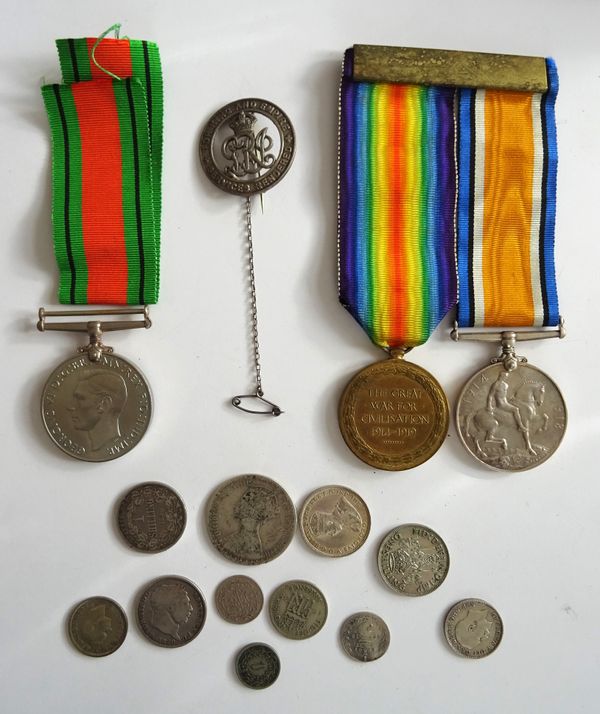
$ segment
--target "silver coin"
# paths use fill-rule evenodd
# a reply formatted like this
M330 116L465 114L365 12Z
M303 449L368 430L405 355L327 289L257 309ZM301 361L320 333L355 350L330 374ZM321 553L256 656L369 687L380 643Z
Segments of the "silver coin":
M566 428L567 410L560 390L550 377L532 365L525 362L512 371L507 371L502 364L489 365L475 374L466 384L460 395L456 411L457 428L460 438L467 449L477 460L494 469L510 471L523 471L539 465L548 459L560 445Z
M227 578L220 583L215 593L215 602L218 613L226 621L233 624L245 624L255 619L262 609L264 600L262 591L257 583L249 577L241 575L235 575Z
M49 377L43 390L41 405L43 423L52 441L66 454L85 461L100 462L112 460L127 453L137 445L144 435L149 425L152 409L151 394L146 381L138 368L120 356L112 354L103 354L98 362L91 362L86 355L69 358L60 364Z
M116 651L123 643L127 634L128 624L125 613L118 603L108 597L97 596L85 599L75 607L69 618L68 627L69 636L74 646L83 654L94 657L101 657L109 655Z
M328 612L327 602L322 592L314 584L300 580L293 580L285 582L278 586L271 596L269 602L269 612L272 623L279 633L288 638L297 640L309 638L317 634L325 624Z
M235 665L237 675L240 681L246 686L252 689L263 689L273 684L279 676L280 670L280 661L278 655L270 646L263 643L252 643L243 648L237 655Z
M390 643L390 632L385 622L378 616L369 612L358 612L347 618L341 626L340 635L341 643L345 651L350 657L363 662L373 661L383 656L386 652Z
M405 524L395 528L386 535L380 545L378 553L378 565L380 574L387 585L397 592L411 596L421 596L429 594L438 588L446 578L449 568L449 556L447 548L440 536L428 527L418 524Z
M486 602L478 599L465 599L455 604L449 611L445 618L444 631L448 643L455 652L469 658L481 658L489 655L498 647L503 635L503 623L496 609Z

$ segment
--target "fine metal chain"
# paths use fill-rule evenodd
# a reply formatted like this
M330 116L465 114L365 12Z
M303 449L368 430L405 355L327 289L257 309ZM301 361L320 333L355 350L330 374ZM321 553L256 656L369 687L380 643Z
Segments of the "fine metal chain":
M251 205L251 199L248 195L245 200L246 235L247 241L248 268L249 282L250 306L251 328L251 334L253 345L256 386L256 393L260 398L264 395L262 387L259 342L255 279L252 228Z

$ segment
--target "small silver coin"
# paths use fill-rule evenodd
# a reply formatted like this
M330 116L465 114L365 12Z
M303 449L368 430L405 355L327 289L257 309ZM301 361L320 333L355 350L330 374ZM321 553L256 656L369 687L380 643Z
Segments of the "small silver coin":
M280 661L276 652L269 646L263 643L252 643L243 648L237 655L235 667L237 675L242 684L253 689L263 689L273 684L279 676L280 670Z
M52 441L65 453L78 459L90 462L102 462L117 458L131 451L143 437L149 425L152 409L152 400L148 385L138 368L120 356L113 354L102 354L98 362L91 362L86 354L70 358L60 364L49 377L43 389L41 407L43 424Z
M496 609L486 602L478 599L465 599L457 603L451 608L446 616L444 626L444 632L448 643L455 652L463 656L476 659L485 657L494 652L499 645L503 635L503 623Z
M222 581L215 592L215 602L218 613L226 621L233 624L245 624L255 619L261 612L264 600L262 591L257 583L249 577L241 575L234 575Z
M198 635L204 626L206 615L206 607L204 599L198 588L190 581L181 577L169 576L156 579L150 583L141 595L138 605L138 622L141 630L148 640L157 645L168 648L180 647L188 643Z
M116 651L124 642L128 628L127 618L121 606L112 599L100 596L88 598L77 605L72 612L69 619L68 628L69 636L74 646L83 654L94 657L101 657L109 655Z
M410 596L421 596L429 594L438 588L446 578L449 568L449 555L447 547L441 537L431 529L419 524L405 524L395 528L386 535L380 545L378 553L378 563L379 571L385 583L395 591Z
M509 371L501 363L488 366L476 373L465 385L458 400L456 415L458 433L465 447L478 461L494 469L506 471L523 471L542 464L556 451L563 438L567 421L567 409L560 390L550 377L529 363L519 364L516 369Z
M347 618L341 626L340 635L341 644L347 654L354 659L364 662L373 661L383 656L386 652L390 643L390 632L385 622L378 616L369 612L358 612Z
M272 594L269 601L269 611L271 622L278 632L287 638L299 640L314 636L321 630L327 620L328 608L326 600L322 592L314 584L301 580L293 580L282 583Z

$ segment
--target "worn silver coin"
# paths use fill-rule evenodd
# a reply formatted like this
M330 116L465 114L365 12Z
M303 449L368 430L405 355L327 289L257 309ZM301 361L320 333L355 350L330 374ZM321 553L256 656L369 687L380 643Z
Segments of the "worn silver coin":
M189 580L176 576L169 576L156 579L147 586L139 600L137 612L140 629L147 639L157 645L168 648L180 647L188 643L198 635L204 626L206 615L206 607L204 599L198 588Z
M343 649L350 657L363 662L373 661L383 656L386 652L390 643L390 633L386 624L379 616L369 612L358 612L347 618L343 623L340 630L340 638Z
M255 619L262 610L264 600L262 591L257 583L249 577L241 575L235 575L227 578L220 583L215 593L215 602L218 613L223 619L232 624L245 624Z
M465 385L458 400L456 415L458 433L467 450L480 462L494 469L506 471L523 471L542 464L556 451L563 438L567 421L567 409L560 390L550 377L540 370L528 363L519 364L517 368L509 371L500 363L488 366L476 373Z
M438 588L446 578L449 568L449 555L447 547L441 537L431 529L419 524L405 524L395 528L386 535L380 545L378 553L378 569L385 583L395 591L410 596L421 596L429 594Z
M66 454L88 462L102 462L117 458L131 451L140 441L148 428L152 411L152 400L147 382L137 367L118 355L103 353L98 362L91 362L86 354L70 358L60 364L49 377L43 389L41 404L42 420L48 434L54 443Z
M309 582L301 580L293 580L282 583L272 594L269 601L269 611L271 622L280 634L291 639L305 639L316 635L322 628L326 622L328 611L327 603L323 594L316 586Z
M477 659L487 656L496 650L499 645L503 635L503 622L495 608L485 601L478 599L465 599L455 604L447 613L444 624L444 631L447 642L456 653L469 658Z
M207 526L210 539L217 550L226 558L236 563L246 565L255 565L265 563L279 556L288 546L294 534L296 519L295 508L289 496L279 484L267 477L251 474L236 477L219 486L208 501L207 508Z
M71 613L68 624L68 631L71 642L83 654L94 657L101 657L109 655L116 651L124 642L128 628L127 618L121 606L112 599L101 596L88 598L77 605Z
M270 646L263 643L253 643L244 647L237 655L235 666L237 675L242 684L252 689L263 689L273 684L279 676L280 670L280 661L278 655Z

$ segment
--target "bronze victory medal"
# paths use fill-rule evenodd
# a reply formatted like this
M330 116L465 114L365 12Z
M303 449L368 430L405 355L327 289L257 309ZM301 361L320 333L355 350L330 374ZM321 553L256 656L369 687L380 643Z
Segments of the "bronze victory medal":
M385 622L378 616L369 612L358 612L347 618L341 626L340 635L341 644L347 654L354 659L365 662L377 660L385 654L390 644L390 632Z
M280 661L278 656L274 650L269 646L263 643L252 643L243 648L237 655L235 665L238 678L244 685L252 689L263 689L274 683L278 677L280 672Z
M524 471L545 462L556 450L561 442L566 428L567 410L560 390L548 375L528 363L520 363L516 369L509 370L501 363L487 366L475 374L464 387L459 398L456 411L456 419L459 436L467 449L477 460L494 469L510 471Z
M101 657L109 655L116 651L124 642L128 628L127 618L122 608L114 600L104 597L98 596L86 599L77 605L70 616L68 624L68 632L72 643L83 654L94 657Z
M159 646L170 648L183 646L195 638L203 628L206 616L206 606L202 594L193 583L183 577L169 576L157 579L149 584L140 597L138 605L138 622L141 630L148 640Z
M503 624L499 614L492 606L483 600L475 599L465 599L455 604L446 615L444 626L444 632L448 643L455 652L466 657L476 659L487 656L496 650L499 645L503 635Z
M260 475L242 475L231 479L218 487L209 500L207 507L207 523L210 540L220 553L229 560L244 565L255 565L265 563L281 555L291 542L294 533L296 517L294 506L289 496L281 486L271 479Z
M431 374L416 364L397 358L391 358L368 366L355 375L344 390L339 405L339 422L342 435L347 445L356 456L372 467L393 471L409 469L422 464L437 452L447 435L449 422L449 411L447 399L440 385Z
M184 505L177 493L164 484L149 482L138 485L130 490L121 502L118 511L118 526L123 536L131 547L144 552L158 552L168 549L178 541L184 531L186 523L186 513Z
M370 514L367 506L359 495L346 487L336 485L323 487L313 492L304 503L299 519L302 535L311 548L324 555L334 557L346 556L354 552L362 546L369 535L371 524Z
M90 462L100 462L114 459L132 450L145 434L151 417L152 401L148 384L137 367L118 355L103 353L97 362L91 362L86 355L69 358L58 366L49 377L43 389L41 407L43 423L52 441L63 451L73 457Z
M405 524L395 528L386 535L380 545L378 555L378 569L385 583L395 591L410 596L421 596L429 594L438 588L446 578L449 568L449 555L447 547L438 534L428 527L418 524Z
M271 622L280 634L291 639L305 639L316 635L323 627L327 618L328 610L327 603L323 594L315 585L306 581L298 580L283 582L272 594L269 601L269 611Z
M253 620L258 616L262 609L264 601L263 594L258 584L251 578L241 575L236 575L225 579L219 585L215 593L215 602L218 613L226 621L233 624L245 624Z

